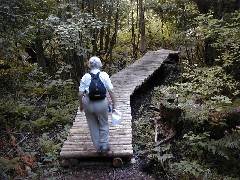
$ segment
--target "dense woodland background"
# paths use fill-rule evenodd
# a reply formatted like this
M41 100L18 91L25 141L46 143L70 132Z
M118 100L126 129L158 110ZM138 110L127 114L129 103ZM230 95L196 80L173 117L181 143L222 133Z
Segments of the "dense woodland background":
M178 77L175 81L155 88L151 102L159 114L161 118L175 134L170 140L163 143L154 143L154 128L150 118L155 118L156 114L143 111L142 115L134 125L134 130L139 134L134 145L135 153L146 158L146 163L153 167L152 174L157 176L162 175L171 179L238 179L240 175L240 57L240 0L234 0L88 0L0 0L0 60L1 92L0 137L1 141L0 154L0 177L7 179L19 178L40 179L47 177L52 180L61 170L59 158L59 151L74 118L74 114L78 106L77 97L77 89L81 76L88 71L87 64L88 58L93 55L101 57L105 70L111 75L130 64L149 51L162 48L180 51L180 60L178 68Z

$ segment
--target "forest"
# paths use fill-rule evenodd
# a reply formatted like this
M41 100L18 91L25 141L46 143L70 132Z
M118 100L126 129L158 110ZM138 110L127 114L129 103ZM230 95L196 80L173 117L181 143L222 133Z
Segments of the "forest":
M0 74L1 78L0 121L0 179L55 179L60 172L66 171L61 166L59 155L60 150L74 119L78 105L77 94L80 78L89 70L87 66L89 58L94 55L100 57L103 63L103 70L111 75L119 71L143 56L146 52L161 49L179 51L179 62L174 79L154 88L151 104L157 111L151 111L141 106L141 116L133 123L134 133L138 135L134 142L134 153L140 157L144 158L146 169L151 169L151 173L157 180L160 176L166 179L240 179L240 0L85 0L0 0ZM155 143L153 136L154 132L153 123L149 120L156 117L157 112L161 115L162 119L176 134L170 139L162 143Z

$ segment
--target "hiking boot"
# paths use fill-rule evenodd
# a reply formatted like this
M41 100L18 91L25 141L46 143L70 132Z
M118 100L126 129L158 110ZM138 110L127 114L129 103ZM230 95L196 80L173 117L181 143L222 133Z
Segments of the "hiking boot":
M103 147L101 145L97 150L98 153L101 153L103 149Z
M102 148L102 153L106 153L106 152L110 151L110 146L106 146L108 147Z

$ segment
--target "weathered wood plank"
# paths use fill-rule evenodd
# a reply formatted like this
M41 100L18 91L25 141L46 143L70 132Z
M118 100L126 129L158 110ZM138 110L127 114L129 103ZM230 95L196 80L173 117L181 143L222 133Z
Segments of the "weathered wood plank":
M125 138L132 138L132 134L118 134L117 136L114 134L109 134L109 138L110 140L113 139L119 140ZM73 139L71 140L86 139L91 139L90 135L89 134L87 135L72 135L70 134L67 138L67 140Z
M62 151L82 151L86 150L91 151L96 151L96 149L92 146L91 146L88 144L83 145L85 146L81 145L82 146L74 145L65 145L62 149ZM112 145L111 147L111 151L118 150L128 150L126 149L130 150L132 149L132 145L130 144L128 145Z
M125 134L132 133L132 130L128 128L129 129L120 129L110 130L109 133L112 134L110 133L117 134ZM71 128L70 133L74 135L75 134L89 134L89 130L86 128L84 129L72 129Z
M103 154L95 152L83 151L82 152L76 151L61 151L60 153L60 157L64 159L64 158L68 159L69 157L69 159L73 158L77 158L94 157L131 157L133 155L133 151L131 150L117 150L119 151L114 150L116 151L111 151L105 154L105 153Z
M118 126L110 126L109 129L110 131L121 130L119 129L124 129L129 130L127 129L132 129L131 126L126 126L128 125L125 126L122 125ZM71 130L72 129L79 129L88 128L88 125L82 125L84 126L77 125L79 126L72 126Z
M64 142L80 142L87 141L92 142L91 138L89 137L84 137L86 138L82 137L77 137L71 138L73 137L68 137L66 141ZM116 137L110 137L109 140L110 142L115 141L115 142L122 141L127 141L132 140L132 136L127 136L129 137L120 137L122 138Z
M90 145L93 144L92 141L76 141L72 142L66 141L64 142L64 146L67 145L65 146L70 145L77 145L81 146L82 144L86 144ZM132 139L129 138L127 141L126 139L123 141L110 141L109 144L112 145L128 145L132 143Z

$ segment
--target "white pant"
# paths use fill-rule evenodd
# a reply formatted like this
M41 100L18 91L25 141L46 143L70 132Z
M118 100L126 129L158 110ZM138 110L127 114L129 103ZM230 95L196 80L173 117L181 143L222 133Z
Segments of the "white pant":
M84 96L83 99L83 106L85 113L88 125L90 132L91 137L94 145L96 149L99 149L100 147L105 148L109 145L109 132L108 113L108 101L106 97L104 100L94 101L90 101L88 96Z

